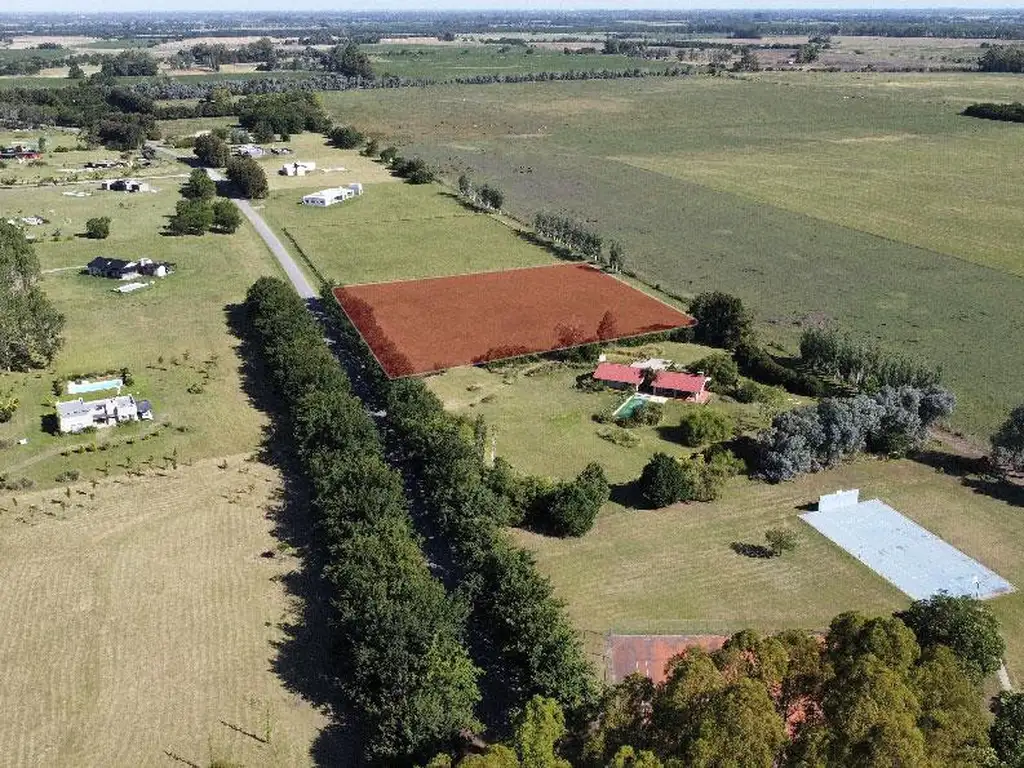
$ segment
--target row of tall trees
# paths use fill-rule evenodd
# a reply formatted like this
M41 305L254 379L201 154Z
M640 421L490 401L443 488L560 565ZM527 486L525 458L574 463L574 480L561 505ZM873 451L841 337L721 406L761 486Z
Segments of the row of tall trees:
M442 549L452 576L469 608L469 621L477 662L483 667L493 696L489 704L491 712L521 710L535 694L551 698L573 714L596 699L596 682L577 633L547 579L539 572L531 555L516 545L505 529L527 503L511 496L523 488L518 477L504 484L484 464L488 436L482 424L469 423L446 412L437 397L417 378L389 381L381 374L365 344L335 303L327 304L349 356L365 362L370 388L377 399L374 405L386 411L391 452L406 466L408 479L417 492L417 508L426 526L438 534L434 539ZM608 488L599 469L587 468L574 482L564 484L567 503L598 504L607 498Z
M921 389L905 386L900 388L884 387L872 395L862 394L846 398L827 398L816 404L784 412L775 417L772 427L759 435L756 459L756 475L770 482L790 480L801 474L833 467L865 450L889 456L901 456L918 447L926 436L928 428L951 414L956 406L952 392L937 386Z
M479 450L466 426L446 411L435 395L418 379L401 379L390 385L386 409L396 451L403 458L419 489L423 512L440 534L448 551L460 588L471 607L471 624L483 647L491 648L491 658L481 659L492 679L499 681L506 697L505 707L520 708L534 695L551 697L570 710L591 702L595 694L594 679L578 636L547 580L537 569L531 555L514 544L504 529L515 514L512 502L491 487ZM599 487L604 478L587 475L578 483L566 488L566 503L594 504L588 494L607 496L607 486Z
M462 173L457 180L457 187L460 198L474 206L493 211L500 211L504 204L504 194L499 188L486 184L476 186L467 174Z
M853 340L848 334L842 334L834 325L820 328L808 328L803 331L800 341L800 359L809 369L818 374L836 379L859 391L873 391L885 386L894 387L908 386L922 388L937 385L940 381L940 373L937 369L903 355L891 353L877 345Z
M298 296L281 280L261 277L249 290L246 301L247 335L263 362L284 411L280 429L290 437L298 467L310 492L310 504L325 564L321 576L331 595L332 656L325 659L325 674L346 697L361 727L366 758L385 764L399 764L416 757L427 757L446 747L461 730L478 728L473 711L480 697L476 681L479 673L462 644L463 612L431 574L411 522L401 476L387 465L376 427L360 400L351 393L349 381L323 340L323 333Z
M34 249L20 228L0 219L0 369L22 371L49 365L59 350L63 341L62 335L65 319L47 298L40 285L40 265Z
M563 249L576 258L599 261L602 253L603 238L571 218L555 214L547 214L539 211L534 218L534 228L537 235Z
M987 72L1000 72L1019 73L1024 72L1024 46L1009 46L993 45L985 50L979 60L979 70Z

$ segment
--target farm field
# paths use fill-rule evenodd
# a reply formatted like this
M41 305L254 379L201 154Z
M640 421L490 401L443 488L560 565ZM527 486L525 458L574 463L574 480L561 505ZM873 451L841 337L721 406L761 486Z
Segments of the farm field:
M1024 81L996 75L764 74L755 77L437 87L425 90L413 109L400 93L325 93L324 102L338 115L360 114L359 128L379 132L442 166L452 177L467 169L478 183L498 184L506 194L506 209L528 221L537 210L565 211L625 245L629 266L650 282L684 295L714 288L738 294L757 311L766 337L791 348L802 323L833 319L853 333L938 364L961 399L954 426L985 438L1013 405L1024 362L1003 352L1012 347L1024 322L1024 268L1004 244L1024 223L1024 213L1006 205L1021 165L1021 133L1016 126L962 118L958 113L969 102L1024 100Z
M439 80L477 75L503 75L536 72L556 72L594 70L622 71L636 68L658 71L679 63L655 61L623 56L607 56L599 54L564 54L560 48L540 47L531 49L524 45L467 44L423 45L394 43L362 46L362 50L368 55L375 72L382 76L393 76ZM602 43L589 44L600 48Z
M389 182L366 184L364 195L324 209L300 205L301 196L323 188L319 186L272 191L261 213L286 244L305 255L325 277L337 285L441 276L554 263L552 257L544 250L516 237L512 230L490 216L471 212L435 185L419 186Z
M127 194L96 191L88 198L64 198L65 186L0 191L0 216L43 215L51 224L27 228L40 239L35 248L44 272L42 286L66 319L65 344L50 370L0 375L0 390L13 389L21 404L12 421L0 426L0 463L9 482L35 482L40 488L55 484L57 476L71 470L87 480L171 456L183 460L253 451L259 443L263 419L241 391L235 340L228 329L228 306L241 302L249 285L262 274L277 274L277 265L253 230L246 225L233 235L174 238L160 235L167 214L172 213L181 179L167 180L156 193ZM43 431L43 418L52 411L54 377L128 367L134 379L129 391L153 403L155 419L85 435L58 437ZM143 257L175 263L175 273L146 288L126 295L112 291L118 282L79 274L81 267L97 256L131 259ZM98 241L78 237L87 218L103 215L112 218L110 238ZM24 436L28 445L16 444Z
M281 480L272 469L239 455L131 477L71 485L67 494L55 492L0 493L0 535L4 543L0 572L7 586L1 611L0 656L5 662L0 698L4 713L0 728L5 762L12 765L171 765L173 757L198 766L217 760L253 766L294 766L311 764L309 749L328 718L289 690L273 670L275 646L285 640L284 626L297 620L283 580L299 567L294 552L277 544L267 510L274 507Z
M694 319L678 310L587 264L564 264L422 280L398 281L335 288L334 295L389 377L404 376L599 342L692 326Z

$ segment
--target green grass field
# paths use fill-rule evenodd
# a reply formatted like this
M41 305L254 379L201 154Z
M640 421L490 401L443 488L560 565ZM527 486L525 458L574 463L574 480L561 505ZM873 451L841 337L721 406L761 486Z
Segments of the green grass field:
M631 266L651 282L685 295L713 288L738 294L758 312L764 334L791 347L802 323L831 317L856 335L939 364L961 399L954 426L984 438L1017 402L1024 360L1011 354L1024 321L1024 261L1007 245L1024 223L1024 211L1010 204L1024 133L1019 126L962 118L958 112L969 102L1024 100L1024 80L997 75L767 74L745 78L691 78L430 88L413 103L397 92L325 94L324 100L337 115L360 115L360 128L380 131L439 164L453 176L468 169L479 183L495 183L505 191L508 209L528 221L537 210L565 211L624 243Z
M488 215L471 212L435 185L417 186L392 181L367 184L363 196L323 209L300 205L301 196L320 189L323 185L273 191L262 212L288 246L296 244L326 278L344 284L430 277L551 263L552 257L544 250L519 239L512 230Z
M560 50L522 46L486 45L424 45L387 43L361 46L370 58L371 64L378 75L441 80L483 74L517 74L533 72L551 72L604 70L619 71L637 68L655 71L665 69L670 63L620 56L607 56L599 54L580 54L566 55Z
M58 473L77 469L84 479L98 476L104 466L117 473L146 461L176 455L180 461L254 451L260 440L262 418L241 390L234 338L229 332L226 307L242 301L249 285L262 274L276 274L276 263L248 225L231 236L209 234L199 238L173 238L160 235L167 214L173 211L179 181L169 182L156 194L95 193L90 198L64 198L61 187L0 191L0 216L42 214L51 218L51 224L29 228L41 239L36 248L43 270L62 270L44 273L43 288L67 318L64 347L50 370L0 375L0 391L12 387L22 403L11 422L0 426L0 465L10 481L27 478L40 486L52 485ZM42 419L53 412L51 383L56 376L129 367L136 379L129 391L152 402L156 420L103 430L94 435L55 437L43 431ZM145 257L176 263L176 273L136 293L121 295L112 291L118 282L79 274L80 267L98 255L130 259ZM112 218L110 238L101 242L79 238L87 218L101 215ZM156 431L156 438L139 439ZM51 240L58 229L60 241ZM28 445L16 444L24 436Z

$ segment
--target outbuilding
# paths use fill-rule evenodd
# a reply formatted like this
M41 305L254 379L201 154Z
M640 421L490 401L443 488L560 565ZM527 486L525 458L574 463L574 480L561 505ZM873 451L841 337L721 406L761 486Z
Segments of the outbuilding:
M358 183L354 183L343 187L328 188L312 194L302 197L302 204L320 207L326 207L343 201L362 194L363 190L362 185Z

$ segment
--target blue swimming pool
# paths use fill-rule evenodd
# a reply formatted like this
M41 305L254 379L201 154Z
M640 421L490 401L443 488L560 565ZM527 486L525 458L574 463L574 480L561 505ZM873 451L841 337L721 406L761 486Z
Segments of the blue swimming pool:
M645 405L646 399L638 395L633 395L628 399L613 412L613 418L620 419L628 418Z
M110 389L117 389L123 387L123 381L119 378L113 378L92 382L88 381L78 382L68 382L67 388L69 394L74 394L87 393Z

